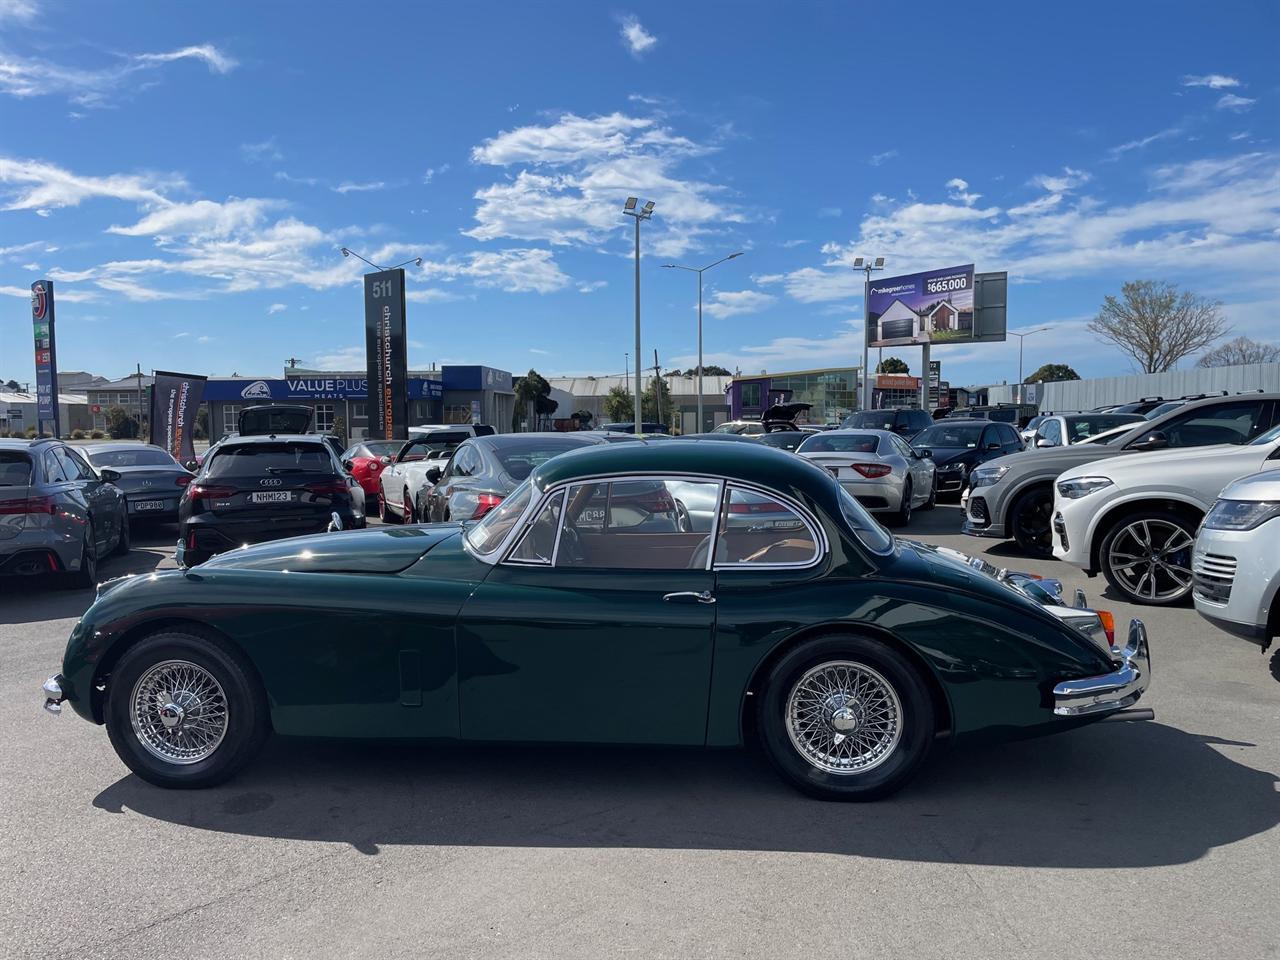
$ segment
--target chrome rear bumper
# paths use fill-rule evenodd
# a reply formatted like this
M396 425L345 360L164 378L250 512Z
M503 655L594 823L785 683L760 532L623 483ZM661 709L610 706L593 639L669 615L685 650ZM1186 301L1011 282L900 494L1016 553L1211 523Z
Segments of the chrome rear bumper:
M1141 620L1131 619L1126 644L1123 649L1112 649L1122 662L1120 667L1108 674L1060 682L1053 688L1055 715L1074 717L1114 712L1129 707L1139 699L1149 685L1151 674L1149 646L1145 626Z

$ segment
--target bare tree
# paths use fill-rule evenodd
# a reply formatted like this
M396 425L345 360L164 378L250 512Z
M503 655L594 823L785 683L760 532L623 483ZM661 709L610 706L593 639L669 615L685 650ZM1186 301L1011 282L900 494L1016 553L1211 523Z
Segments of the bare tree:
M1214 367L1273 362L1280 361L1280 346L1256 341L1242 335L1202 355L1197 365L1201 367Z
M1108 295L1099 313L1088 325L1088 329L1101 339L1112 342L1135 361L1144 373L1164 372L1173 368L1178 361L1203 349L1229 331L1229 325L1221 311L1222 304L1179 289L1175 284L1163 281L1139 280L1123 284L1121 300Z

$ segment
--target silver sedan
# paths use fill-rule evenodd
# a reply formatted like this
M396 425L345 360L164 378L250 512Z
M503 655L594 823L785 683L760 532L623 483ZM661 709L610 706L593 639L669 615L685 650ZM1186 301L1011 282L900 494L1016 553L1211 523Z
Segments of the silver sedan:
M908 524L913 507L932 509L936 502L935 465L931 458L919 456L898 434L883 430L843 429L814 434L802 441L796 452L828 470L869 512L890 513L900 525Z

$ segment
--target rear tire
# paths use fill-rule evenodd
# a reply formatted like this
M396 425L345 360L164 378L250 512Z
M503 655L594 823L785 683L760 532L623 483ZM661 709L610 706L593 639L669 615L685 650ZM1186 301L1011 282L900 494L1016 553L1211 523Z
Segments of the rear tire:
M131 538L130 522L127 514L122 518L121 525L121 532L112 556L125 556L130 552Z
M901 503L899 510L894 515L894 521L895 525L904 527L908 525L911 517L912 509L911 503L913 495L913 488L911 480L908 478L905 485Z
M161 787L187 789L213 786L232 777L254 758L271 732L266 694L247 661L218 637L194 628L159 632L129 648L114 668L108 683L105 720L110 740L121 760L140 778Z
M97 559L96 536L92 520L86 524L85 535L79 569L67 574L67 584L72 589L94 589L97 584Z
M1010 532L1021 550L1031 556L1047 558L1052 557L1052 532L1051 523L1053 499L1052 488L1039 487L1021 494L1011 509L1009 515Z
M914 666L892 646L868 637L829 635L804 642L784 656L769 673L755 722L764 750L780 776L801 791L823 800L868 801L888 796L906 784L924 762L934 738L934 708L924 680Z

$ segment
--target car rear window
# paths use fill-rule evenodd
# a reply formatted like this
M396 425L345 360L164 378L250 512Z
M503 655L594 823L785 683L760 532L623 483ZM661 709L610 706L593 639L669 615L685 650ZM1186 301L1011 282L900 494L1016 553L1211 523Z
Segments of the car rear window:
M32 460L26 453L15 451L0 451L0 487L9 486L26 486L30 484L32 472Z
M876 453L880 438L874 434L821 434L810 436L802 442L797 452L802 453L827 452L854 453Z
M128 449L104 451L89 454L89 459L95 467L108 468L142 466L176 466L176 461L163 449L135 449Z
M494 452L504 472L517 481L523 481L541 464L566 451L586 445L582 440L567 438L544 438L519 441L515 440L495 445Z
M855 429L871 429L892 430L895 424L896 410L875 410L873 411L861 411L852 415L843 422L842 426Z
M217 450L207 468L208 478L243 477L293 473L333 473L332 457L321 443L287 442L224 446Z

